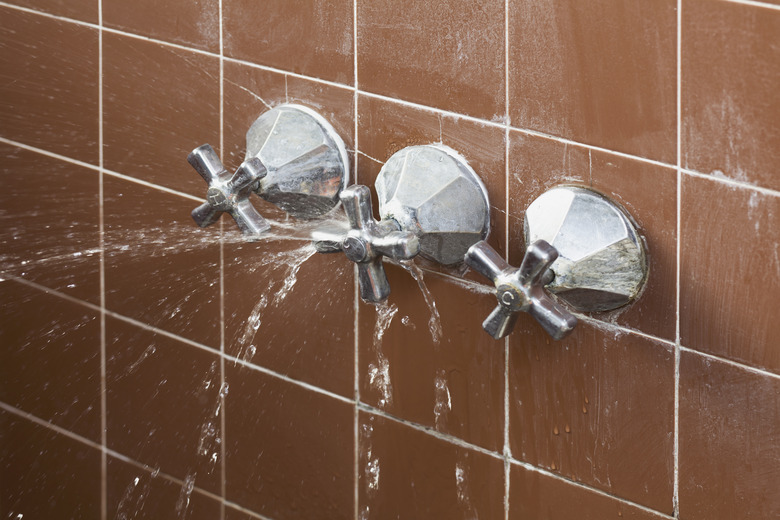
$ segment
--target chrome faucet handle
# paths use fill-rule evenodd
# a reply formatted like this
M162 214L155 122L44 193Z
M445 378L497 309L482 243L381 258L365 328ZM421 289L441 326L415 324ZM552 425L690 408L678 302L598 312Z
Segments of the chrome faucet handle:
M483 240L470 247L465 257L465 262L471 267L494 283L498 305L483 323L483 327L494 339L501 339L511 333L517 319L517 312L526 312L532 315L555 340L562 339L577 325L577 319L548 295L543 287L551 280L549 268L559 255L556 249L543 240L538 240L529 246L519 268L514 268L504 261L497 252Z
M258 158L254 157L246 160L232 176L224 167L214 149L206 143L192 151L186 159L208 184L207 201L191 212L194 220L202 229L216 222L223 212L230 214L244 235L255 237L271 227L249 201L249 197L261 178L266 177L266 169Z
M398 260L409 259L417 255L420 250L419 240L413 233L401 231L399 225L392 219L377 221L372 217L372 207L369 187L361 185L354 185L344 189L339 196L349 220L350 228L345 234L325 230L313 233L314 244L318 252L324 253L343 252L347 258L358 265L359 281L361 298L368 302L381 302L389 296L390 288L382 263L382 255Z

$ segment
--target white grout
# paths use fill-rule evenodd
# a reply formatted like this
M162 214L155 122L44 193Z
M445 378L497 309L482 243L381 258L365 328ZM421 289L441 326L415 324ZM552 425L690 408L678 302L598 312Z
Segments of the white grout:
M223 390L226 384L225 356L225 266L224 219L220 219L220 232L219 251L220 255L219 284L220 332L220 415L220 467L221 473L220 492L221 496L220 511L220 520L225 520L225 503L227 487L227 470L226 453L227 449L226 414L226 396ZM223 0L218 0L219 60L219 126L220 152L223 162L226 154L225 146L224 117L224 83L225 79L224 68L224 35Z
M682 60L682 0L677 0L677 11L676 15L677 31L677 38L676 57L677 61L676 88L676 143L677 147L676 160L677 164L676 179L677 184L676 195L676 261L675 284L676 297L675 312L674 381L674 427L673 450L673 492L672 503L674 518L679 518L679 414L680 392L680 292L681 270L681 219L682 197Z
M510 85L509 34L509 0L505 0L504 9L504 56L505 76L504 80L505 96L505 130L504 134L505 142L505 167L504 176L505 198L504 202L505 210L504 218L505 224L504 236L505 250L504 259L509 262L510 240L510 131L511 126L510 107L510 94L509 89ZM504 520L509 520L510 508L510 480L511 476L510 465L511 450L510 445L509 396L509 380L510 340L507 336L504 341L504 405L503 409L504 417L504 437L503 441L504 473Z
M729 3L741 4L754 7L765 8L775 10L780 10L780 5L774 4L770 4L763 2L751 0L722 0Z
M623 498L609 493L597 488L584 484L581 482L568 479L558 474L519 460L511 459L512 464L522 467L527 470L536 473L561 481L571 485L617 501L626 505L637 508L645 512L655 516L660 519L666 519L673 520L674 517L664 514L641 504Z
M108 490L107 459L107 395L106 362L107 358L106 347L106 320L105 316L106 304L105 277L105 232L104 189L104 132L103 107L104 97L103 74L104 67L103 56L103 9L102 0L98 0L98 87L98 119L99 203L99 276L100 306L100 407L101 443L101 520L108 520L108 502L107 498Z
M359 423L359 413L358 404L360 400L360 392L359 383L360 379L359 350L359 327L360 305L358 267L356 263L353 267L353 311L354 358L353 381L354 388L353 435L353 471L353 497L354 519L359 520L359 512L360 508L359 497L360 467L359 462L360 446ZM354 122L353 149L354 147L353 162L352 183L357 184L358 180L359 146L359 116L358 44L358 7L357 0L353 0L353 57L354 87L353 100L354 110L353 114Z

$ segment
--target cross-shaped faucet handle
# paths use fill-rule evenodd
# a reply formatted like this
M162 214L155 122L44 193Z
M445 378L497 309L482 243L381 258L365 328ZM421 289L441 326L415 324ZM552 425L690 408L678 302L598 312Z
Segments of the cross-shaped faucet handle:
M326 232L315 234L315 246L320 253L342 252L352 261L358 264L359 279L361 298L368 302L381 302L389 296L390 288L382 263L382 255L398 260L409 259L417 255L420 249L418 238L411 232L400 231L400 226L391 219L379 221L373 219L369 187L361 185L354 185L342 190L340 197L349 221L350 228L346 233L328 237Z
M484 240L475 244L468 250L464 261L471 267L494 283L498 305L483 323L483 328L495 339L503 338L511 333L516 321L518 312L529 312L553 338L558 340L570 333L577 323L577 319L563 307L555 302L544 290L550 267L559 255L555 248L543 240L538 240L529 246L519 268L512 267L491 247Z
M266 176L266 170L260 160L255 157L247 160L231 175L224 167L214 149L210 145L206 144L197 148L190 153L187 160L208 184L207 201L192 211L192 217L200 227L206 227L216 222L223 213L229 213L245 236L256 237L271 227L249 201L249 196L256 187L259 180Z

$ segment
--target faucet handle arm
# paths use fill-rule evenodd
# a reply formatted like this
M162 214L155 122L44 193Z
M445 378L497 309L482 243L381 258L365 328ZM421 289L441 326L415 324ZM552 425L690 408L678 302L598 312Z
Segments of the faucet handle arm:
M544 290L545 278L549 268L558 256L556 249L543 240L531 243L519 268L513 268L508 264L484 241L479 242L469 249L465 258L466 263L495 284L498 305L483 323L483 328L496 339L503 338L512 332L518 312L529 312L555 340L560 339L567 335L577 324L576 318L563 307L554 301Z
M352 185L341 192L340 197L349 221L350 229L340 234L332 230L321 230L313 234L314 244L318 252L329 253L341 251L352 261L358 265L358 275L361 297L366 302L381 302L389 296L390 288L382 263L382 255L397 259L409 259L419 253L419 241L413 233L400 231L399 226L392 220L376 222L372 215L372 208L369 187L361 185Z
M206 144L189 153L188 161L208 184L207 201L192 212L193 219L201 227L206 227L215 223L223 213L229 213L244 235L256 236L270 229L269 225L249 201L249 196L259 180L266 176L265 168L258 158L251 158L244 162L231 177L225 169L216 153L210 145Z

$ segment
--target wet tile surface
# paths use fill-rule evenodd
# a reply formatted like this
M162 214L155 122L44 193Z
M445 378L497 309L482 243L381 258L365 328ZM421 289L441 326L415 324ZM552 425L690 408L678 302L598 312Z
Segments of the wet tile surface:
M504 1L496 0L441 0L411 3L398 0L377 0L357 3L358 56L359 86L362 90L489 120L502 121L505 115Z
M315 254L309 241L281 241L226 245L225 292L226 353L240 359L351 398L354 394L354 309L353 264L341 255Z
M668 514L672 513L674 404L674 356L671 347L634 335L603 331L581 322L569 337L558 342L551 341L538 326L524 325L522 315L510 339L509 393L510 441L512 457Z
M164 518L185 518L191 520L213 520L219 518L220 512L219 502L202 494L197 490L190 489L188 481L177 483L152 474L119 459L109 456L107 463L107 510L109 518L126 518L156 520Z
M780 178L777 174L777 165L780 160L780 123L777 116L780 111L780 89L776 88L780 72L780 49L776 44L780 26L780 11L720 1L687 0L682 12L682 153L683 165L688 168L780 191Z
M192 479L198 487L219 494L221 477L220 418L221 408L219 396L221 383L218 355L108 317L106 324L106 381L107 437L108 447L124 455L181 480Z
M87 520L98 520L100 515L101 460L100 451L3 411L0 411L0 515L5 518L77 518Z
M219 348L219 231L217 225L201 230L191 221L190 212L198 202L106 175L104 182L105 212L105 267L106 305L108 309L214 348Z
M99 0L9 0L7 3L36 10L45 13L97 24L98 22L98 8Z
M219 0L201 0L197 2L157 2L153 0L137 0L131 3L120 0L102 0L103 24L108 27L161 40L219 53L219 22Z
M230 57L318 78L350 85L354 83L353 24L353 2L349 0L315 0L304 5L281 0L270 0L263 3L262 10L252 0L223 0L223 19L225 35L225 54Z
M98 32L94 29L0 6L0 46L3 50L0 61L3 78L0 88L0 133L2 137L40 148L75 159L93 164L98 163L98 79Z
M322 518L350 518L354 516L354 413L352 405L311 391L251 369L227 363L226 377L229 387L226 405L227 499L258 513L275 519Z
M649 512L616 499L552 477L515 465L511 467L510 486L510 519L517 520L532 518L536 520L567 520L575 518L579 520L600 520L608 518L623 518L633 520L660 520L667 517Z
M780 373L780 351L777 347L780 336L780 323L777 319L777 296L780 292L780 198L733 187L706 179L684 176L682 186L683 205L681 209L682 229L680 308L680 331L682 344L697 350L725 357Z
M502 460L465 448L456 446L394 421L361 411L359 430L360 439L359 476L359 516L366 519L405 518L503 518L504 469Z
M98 199L99 179L98 172L0 143L0 154L3 158L0 174L4 187L0 195L0 241L3 245L0 255L0 271L30 280L95 304L99 304L99 228Z
M7 280L0 283L0 343L3 347L0 351L0 400L8 404L97 442L100 440L100 323L98 313L85 307L42 292L13 281Z
M219 62L218 58L106 32L103 44L104 77L104 161L107 169L138 178L179 191L205 197L206 187L204 181L187 162L187 155L195 148L208 142L217 150L219 146Z
M545 2L530 0L511 0L509 4L509 76L510 116L512 125L669 163L676 162L676 2L672 0L637 2L629 0L599 0L585 4L556 0Z
M644 237L648 258L648 280L642 295L629 306L605 313L592 313L594 318L628 327L674 342L676 331L675 316L676 306L676 172L671 169L606 153L568 145L547 139L512 131L510 139L510 264L519 266L525 253L524 220L525 209L538 197L548 190L560 185L574 185L594 189L624 209L636 223L640 235Z
M759 374L691 353L682 352L680 364L680 518L716 520L736 518L753 519L777 518L780 514L780 492L776 485L780 478L780 447L776 441L780 436L780 380L776 377Z
M358 322L360 354L359 359L361 401L401 418L453 435L483 447L500 451L503 445L503 404L504 342L496 341L482 330L480 324L495 306L495 298L490 294L473 293L436 275L426 273L424 280L435 306L435 315L431 312L416 282L405 270L385 264L392 292L386 307L374 309L368 304L360 303Z

